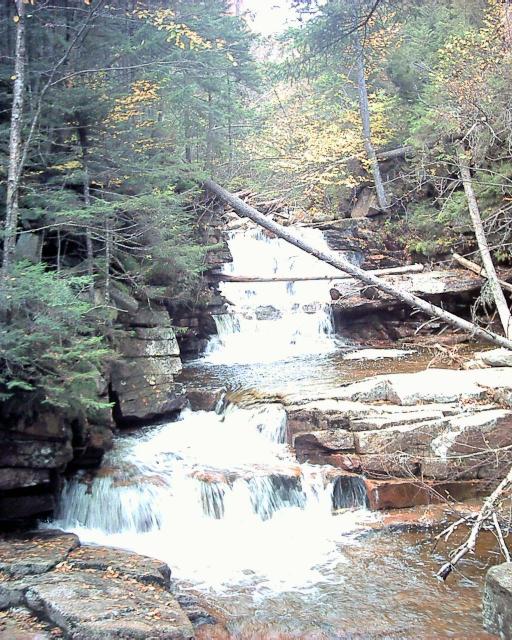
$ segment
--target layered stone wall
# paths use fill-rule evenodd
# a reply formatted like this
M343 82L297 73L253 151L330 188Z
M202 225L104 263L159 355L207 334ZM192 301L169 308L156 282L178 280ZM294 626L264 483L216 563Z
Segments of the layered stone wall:
M503 477L512 464L512 406L509 399L512 386L512 369L503 367L462 371L433 369L411 374L398 374L376 377L340 388L335 397L286 407L288 418L288 438L300 462L332 465L350 474L360 474L364 478L370 506L375 509L404 508L448 498L461 499L486 494L491 486Z

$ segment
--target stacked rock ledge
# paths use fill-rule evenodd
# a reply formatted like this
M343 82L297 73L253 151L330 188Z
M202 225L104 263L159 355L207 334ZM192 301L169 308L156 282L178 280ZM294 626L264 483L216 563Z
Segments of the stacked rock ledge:
M359 475L364 479L369 506L374 509L407 508L447 499L459 500L485 495L512 465L512 411L506 401L512 386L512 369L505 367L462 371L432 369L411 374L397 374L378 376L342 387L333 397L286 406L288 443L294 448L299 461L331 465L350 475Z
M0 635L7 632L11 638L27 632L19 623L19 607L25 611L24 626L29 619L39 640L48 640L52 637L51 630L58 628L71 640L112 640L120 638L127 640L188 640L194 638L194 627L170 589L170 570L164 563L138 554L102 547L81 547L76 536L58 531L43 531L27 534L22 537L5 537L0 540L0 608L7 612L0 618Z

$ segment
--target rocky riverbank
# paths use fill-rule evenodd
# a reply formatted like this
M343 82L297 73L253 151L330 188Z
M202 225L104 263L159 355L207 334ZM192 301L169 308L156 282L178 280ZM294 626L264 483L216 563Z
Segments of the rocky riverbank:
M314 464L329 464L350 474L360 474L364 479L370 506L375 509L404 508L446 499L458 500L485 494L512 464L512 407L510 399L512 391L512 369L507 367L471 370L432 369L410 374L381 375L342 387L328 398L318 398L286 406L288 439L300 462L308 461Z
M111 548L81 546L75 535L58 531L40 531L0 539L0 639L5 640L46 640L62 637L78 640L145 640L149 638L171 640L187 640L195 637L194 627L216 622L211 615L199 607L192 597L173 592L171 585L171 572L166 564L145 556Z

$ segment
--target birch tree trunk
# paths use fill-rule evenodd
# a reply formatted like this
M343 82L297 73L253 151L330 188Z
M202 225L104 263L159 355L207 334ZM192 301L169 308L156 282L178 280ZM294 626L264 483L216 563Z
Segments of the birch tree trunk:
M22 132L24 100L26 44L25 27L25 5L23 0L14 0L17 12L17 18L14 77L13 96L9 145L9 153L7 187L6 208L6 216L4 226L3 251L2 270L4 274L8 271L13 260L16 243L16 231L18 223L19 205L19 192L18 173L21 160Z
M360 35L357 29L354 34L356 50L357 78L359 105L362 126L364 146L367 157L370 164L374 180L379 208L385 211L389 206L383 182L379 164L376 152L372 142L372 136L368 94L366 85L364 55L364 50Z
M483 265L491 292L497 309L500 320L507 338L512 338L512 317L495 269L483 227L479 209L473 186L470 170L468 164L468 157L464 152L463 146L459 146L458 151L458 159L461 176L468 204L469 211Z
M317 249L283 226L271 220L211 180L206 180L203 185L205 189L225 203L232 207L238 215L249 218L254 222L293 245L363 282L368 285L373 286L394 298L400 300L410 307L419 309L429 316L436 317L450 325L466 332L485 341L512 350L512 341L506 338L481 328L476 325L438 307L408 292L394 286L380 279L376 276L352 264L340 255L330 251Z

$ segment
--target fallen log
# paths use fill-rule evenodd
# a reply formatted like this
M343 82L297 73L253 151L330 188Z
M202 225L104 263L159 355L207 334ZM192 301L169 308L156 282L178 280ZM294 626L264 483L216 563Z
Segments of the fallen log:
M333 281L353 279L353 276L347 275L329 275L315 276L261 277L238 276L216 272L209 274L225 282L238 282L242 283L261 282L290 282L313 281L319 281L326 280ZM387 268L376 270L366 271L375 275L383 275L402 274L422 272L425 266L421 264L414 264L408 266Z
M434 305L406 291L391 285L372 274L367 272L353 264L341 256L327 250L320 250L312 246L290 230L271 220L211 180L206 180L203 185L206 190L234 209L239 216L246 217L274 234L306 252L352 276L368 285L373 286L395 298L400 300L410 307L419 309L430 316L436 317L451 325L485 341L512 350L512 341L504 337L482 328Z
M461 559L466 555L474 552L479 533L486 523L491 523L495 528L498 535L498 539L503 539L501 530L496 515L496 509L498 501L504 493L508 491L512 484L512 469L510 469L507 475L489 497L486 498L472 526L468 537L451 555L450 560L443 565L435 575L440 579L444 581L450 574ZM436 537L438 540L443 537L447 539L459 525L463 523L463 518L448 527ZM504 551L505 558L510 557L508 550Z
M483 281L481 277L468 270L458 268L428 271L406 274L381 274L381 278L389 285L393 286L437 305L445 303L449 304L451 300L469 296L476 297L481 288ZM370 287L354 280L340 280L332 285L331 294L331 299L337 301L333 311L340 313L342 317L358 317L372 314L379 311L390 311L404 304L401 301L386 294L378 292L375 286ZM368 294L371 290L375 293L370 299Z
M487 278L487 274L485 268L471 261L456 253L454 253L452 257L458 263L462 266L478 275L483 278ZM498 281L502 288L512 293L512 284L509 283L501 279L498 280Z

